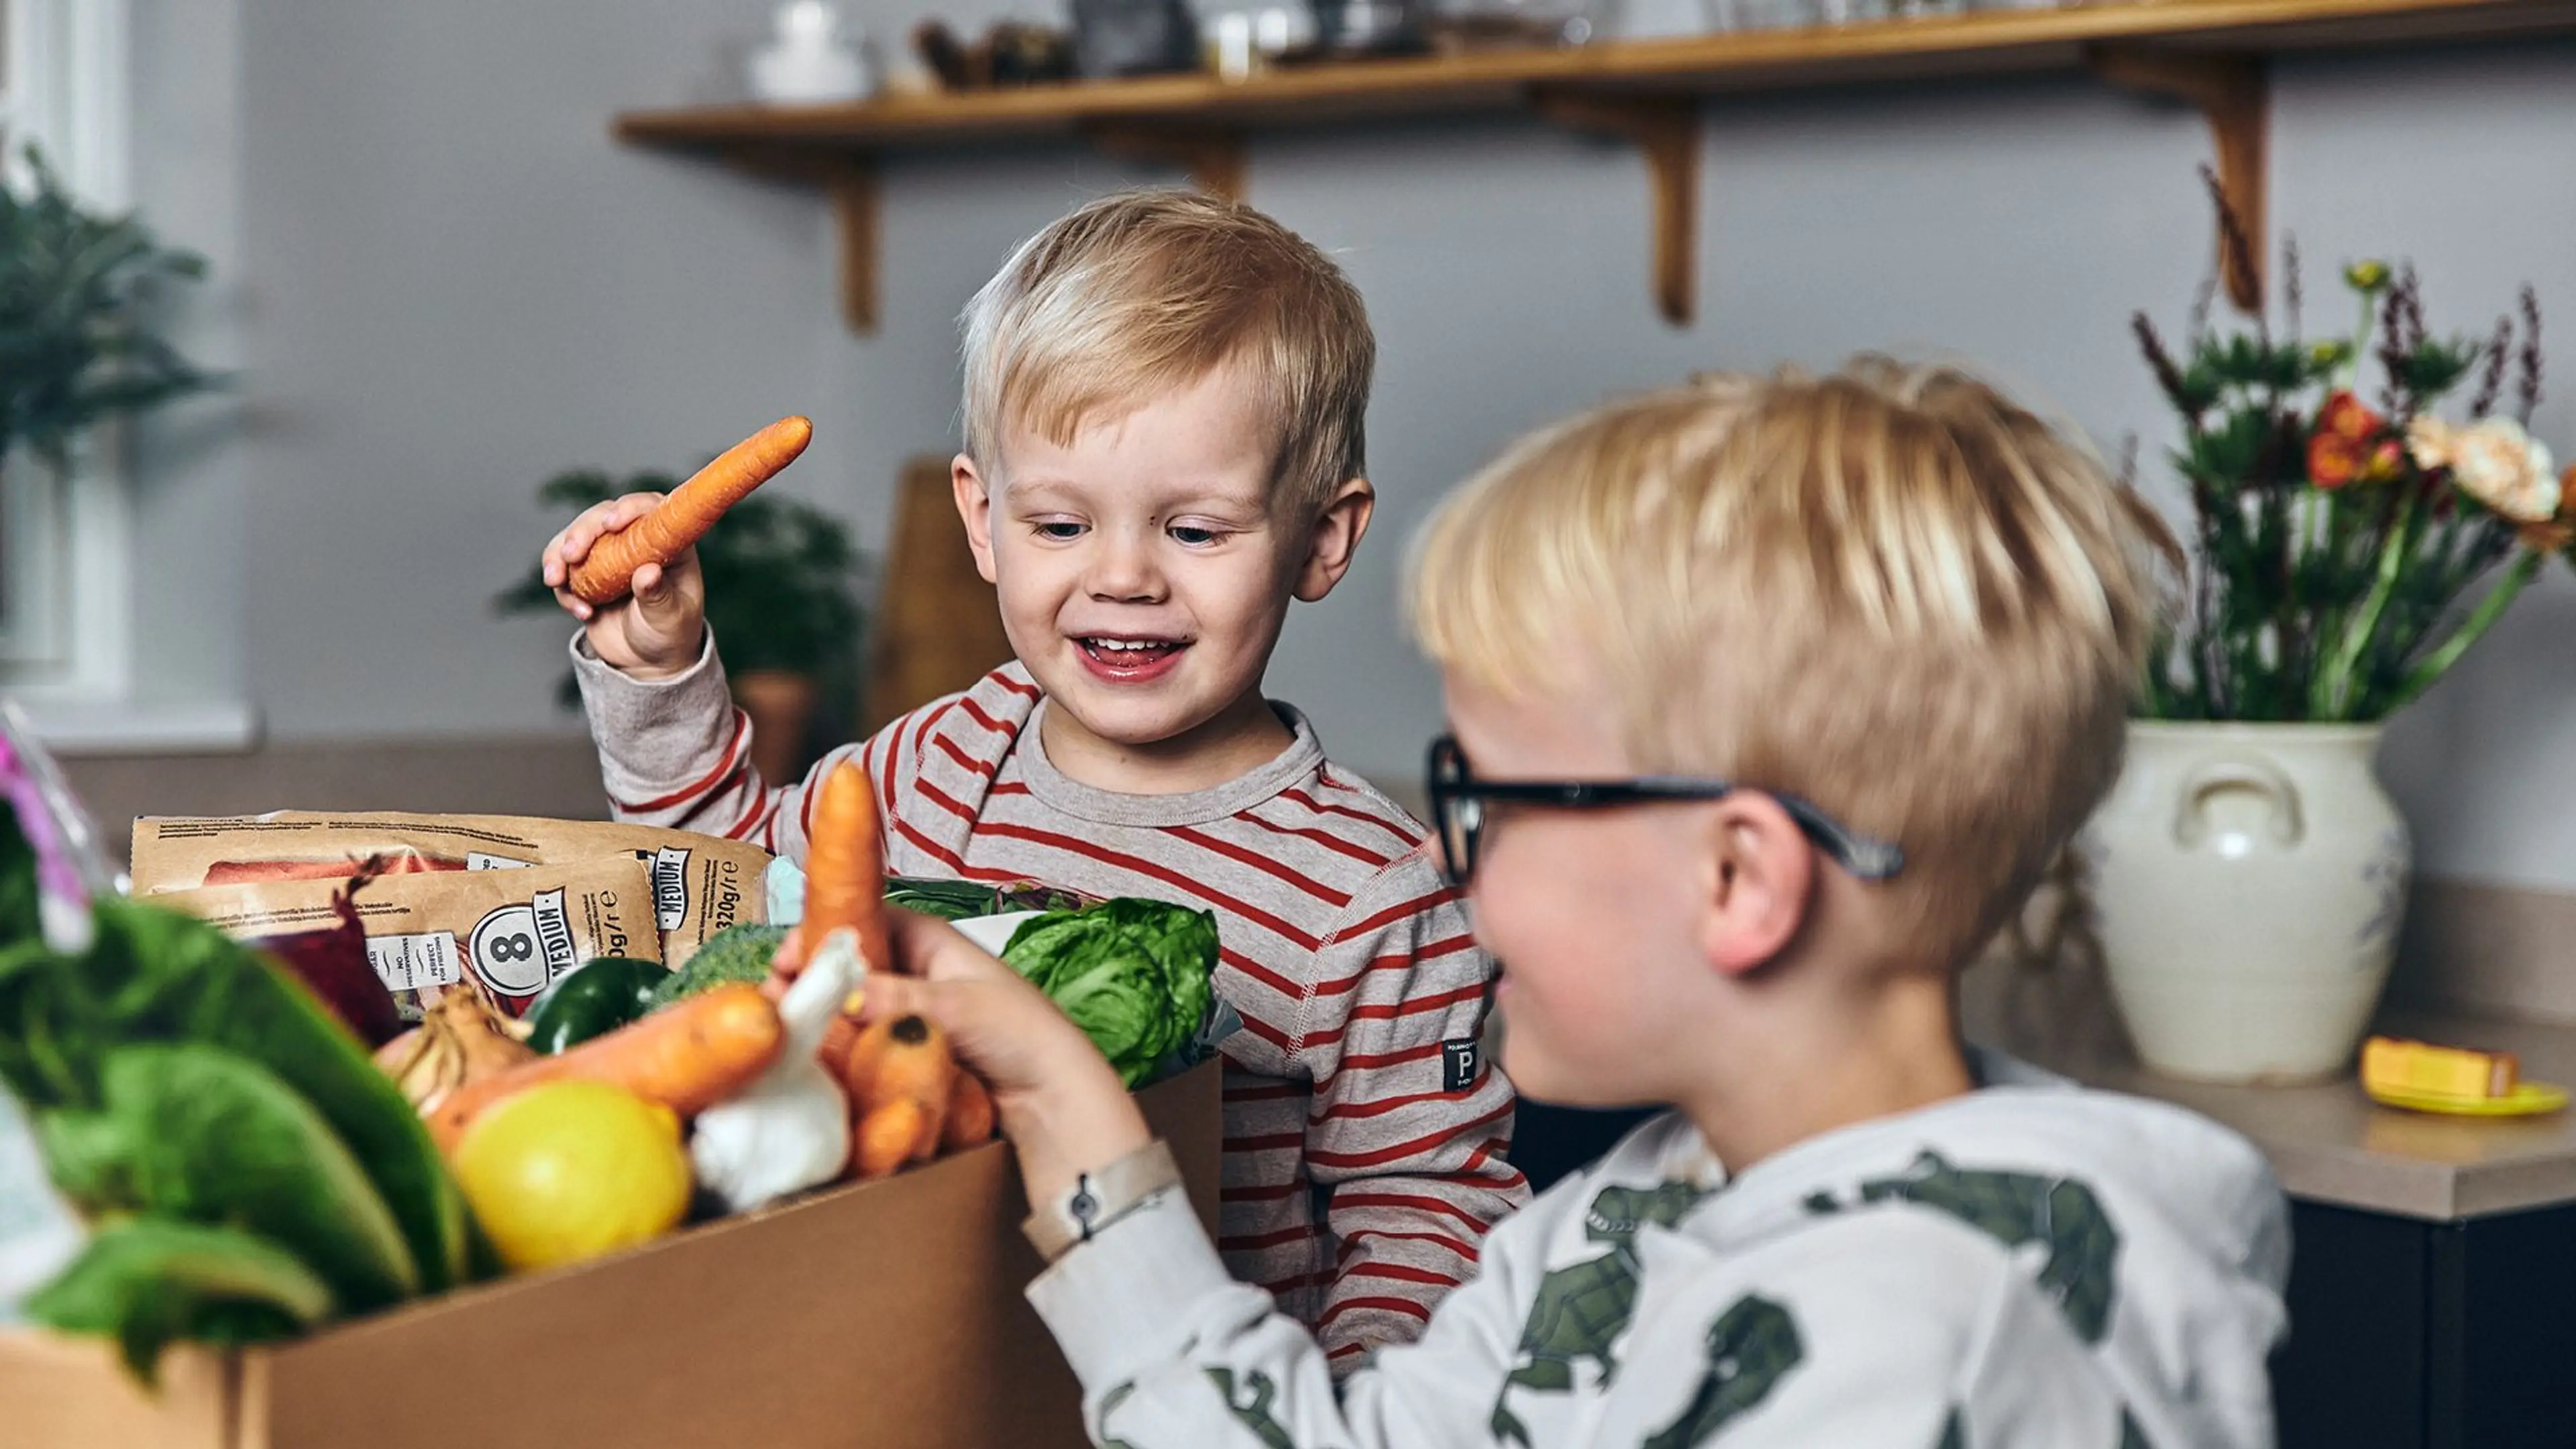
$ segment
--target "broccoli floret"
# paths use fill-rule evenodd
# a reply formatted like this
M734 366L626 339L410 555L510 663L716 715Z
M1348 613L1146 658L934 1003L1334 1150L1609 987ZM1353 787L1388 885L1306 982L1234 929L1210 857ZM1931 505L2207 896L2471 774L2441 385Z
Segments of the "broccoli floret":
M746 924L730 927L709 938L677 971L658 984L653 991L652 1008L657 1009L727 982L758 983L768 975L772 958L785 932L785 927L766 924Z

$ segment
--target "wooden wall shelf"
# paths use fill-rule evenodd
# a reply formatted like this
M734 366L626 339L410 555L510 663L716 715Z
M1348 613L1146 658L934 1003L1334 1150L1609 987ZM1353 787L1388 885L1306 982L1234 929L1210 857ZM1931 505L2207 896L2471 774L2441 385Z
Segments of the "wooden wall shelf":
M616 120L617 137L631 144L709 155L752 172L801 178L828 188L843 232L843 311L853 329L872 329L876 307L876 158L958 147L1069 139L1178 164L1209 190L1239 195L1245 178L1245 133L1421 117L1523 112L1635 145L1648 165L1655 211L1653 288L1660 312L1678 325L1693 316L1699 99L1728 94L2020 74L2090 72L2124 89L2194 105L2210 119L2221 182L2255 238L2255 271L2227 275L2230 296L2243 307L2260 297L2269 57L2285 53L2576 34L2576 0L2132 0L2065 9L1988 11L1809 30L1753 32L1566 49L1348 63L1276 72L1233 83L1202 75L1069 84L960 95L893 96L847 106L740 106L626 113Z

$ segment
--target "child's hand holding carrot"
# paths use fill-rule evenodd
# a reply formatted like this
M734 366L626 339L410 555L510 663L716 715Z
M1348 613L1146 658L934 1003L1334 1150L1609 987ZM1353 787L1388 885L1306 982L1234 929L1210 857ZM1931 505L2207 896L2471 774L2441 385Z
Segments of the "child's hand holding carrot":
M1152 1133L1113 1066L1049 997L943 921L897 909L885 912L897 971L871 975L863 1013L871 1024L920 1015L943 1033L960 1064L987 1083L1002 1132L1012 1141L1031 1202L1046 1202L1071 1187L1079 1174L1098 1170L1151 1140Z
M638 677L664 677L687 669L701 653L704 635L704 587L694 545L731 506L794 461L811 441L811 421L792 415L775 422L718 456L669 495L635 493L588 510L550 543L541 561L542 575L565 608L584 621L589 641L604 662Z
M579 516L548 544L541 562L544 577L565 609L583 622L589 645L602 661L630 675L648 680L682 673L697 661L704 646L704 582L693 546L667 563L646 563L632 573L630 597L596 606L570 590L571 573L606 539L619 534L664 503L664 494L638 491L593 507Z

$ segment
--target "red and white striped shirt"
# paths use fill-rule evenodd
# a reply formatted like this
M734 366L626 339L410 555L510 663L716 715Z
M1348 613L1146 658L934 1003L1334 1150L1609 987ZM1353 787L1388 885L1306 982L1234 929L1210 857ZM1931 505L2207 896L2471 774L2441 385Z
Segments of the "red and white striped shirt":
M1485 1231L1529 1196L1523 1176L1506 1162L1515 1105L1509 1083L1474 1053L1470 1078L1452 1085L1453 1065L1481 1035L1492 968L1427 852L1425 827L1379 792L1328 764L1304 719L1282 708L1295 742L1270 764L1215 789L1178 796L1132 796L1090 788L1055 771L1039 743L1042 693L1016 663L827 757L803 783L767 789L748 761L750 723L730 702L712 646L696 668L667 682L637 683L576 648L577 668L617 818L750 839L801 860L813 783L838 760L859 751L880 793L892 873L985 881L1034 880L1096 896L1143 896L1208 909L1218 918L1221 959L1213 984L1246 1023L1226 1044L1220 1245L1235 1276L1271 1289L1285 1309L1315 1328L1338 1371L1355 1366L1368 1346L1415 1337L1438 1299L1470 1274Z

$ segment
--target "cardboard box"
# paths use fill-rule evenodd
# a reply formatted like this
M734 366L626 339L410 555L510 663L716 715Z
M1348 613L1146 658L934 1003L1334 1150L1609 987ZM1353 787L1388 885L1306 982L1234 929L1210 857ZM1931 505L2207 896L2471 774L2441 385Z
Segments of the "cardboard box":
M104 1345L16 1332L0 1335L0 1449L805 1449L985 1449L1085 1445L1076 1382L1022 1292L1041 1266L1017 1228L1026 1211L1010 1150L999 1142L884 1180L705 1225L607 1261L441 1296L289 1344L232 1353L173 1351L157 1400L135 1388ZM1215 1062L1139 1094L1149 1120L1173 1148L1202 1221L1214 1224L1221 1130Z

